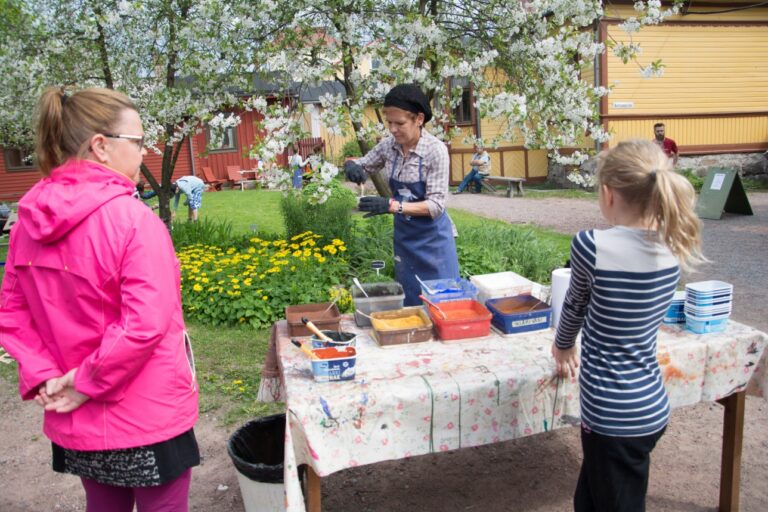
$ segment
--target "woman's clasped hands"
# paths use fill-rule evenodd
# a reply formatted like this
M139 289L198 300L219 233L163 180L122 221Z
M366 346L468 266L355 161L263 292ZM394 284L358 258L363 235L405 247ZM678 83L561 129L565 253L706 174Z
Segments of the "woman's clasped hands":
M64 375L49 379L38 387L38 394L34 397L35 401L47 411L51 411L59 413L68 413L78 408L90 398L74 389L74 384L77 368L74 368Z

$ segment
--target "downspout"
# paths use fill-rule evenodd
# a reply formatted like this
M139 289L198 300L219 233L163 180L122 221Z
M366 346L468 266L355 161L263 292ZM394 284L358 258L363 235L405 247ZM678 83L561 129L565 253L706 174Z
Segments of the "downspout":
M600 87L601 83L601 77L600 73L601 69L600 63L602 58L601 55L596 55L594 59L593 67L594 79L594 87ZM600 43L600 22L598 21L594 36L597 43ZM598 107L600 119L600 123L602 126L602 102L603 101L599 100ZM601 146L599 142L596 139L594 142L596 154L600 152Z
M193 176L196 176L195 160L194 158L193 143L192 138L193 140L193 135L188 136L189 144L190 159L191 165L191 172Z

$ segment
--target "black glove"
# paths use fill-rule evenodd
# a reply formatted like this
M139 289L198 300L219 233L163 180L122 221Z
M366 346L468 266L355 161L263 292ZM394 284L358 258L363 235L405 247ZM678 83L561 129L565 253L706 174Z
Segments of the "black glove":
M363 168L352 160L349 160L344 163L344 169L347 180L359 185L365 183L367 175Z
M359 199L358 210L369 212L363 216L364 218L389 213L389 209L390 199L378 196L365 196Z

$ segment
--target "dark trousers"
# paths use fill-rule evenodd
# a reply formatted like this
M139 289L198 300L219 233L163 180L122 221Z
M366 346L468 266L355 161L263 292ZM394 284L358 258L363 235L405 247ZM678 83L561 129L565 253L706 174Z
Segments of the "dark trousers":
M650 454L666 429L648 436L638 437L610 437L586 431L582 425L581 438L584 459L582 464L574 499L574 512L644 512L650 465Z
M464 178L458 187L456 192L461 192L467 188L474 183L476 193L481 191L481 184L483 177L477 170L473 168Z

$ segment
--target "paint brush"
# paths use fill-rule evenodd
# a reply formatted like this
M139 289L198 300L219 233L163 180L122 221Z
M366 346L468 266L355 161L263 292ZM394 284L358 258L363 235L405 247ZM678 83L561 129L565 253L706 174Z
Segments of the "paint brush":
M302 323L320 339L324 341L331 342L335 341L321 331L306 317L301 317Z
M310 349L303 344L298 340L294 339L291 339L291 343L301 350L309 357L312 359L318 359L318 358L311 349Z
M446 320L447 316L443 310L441 309L435 304L422 295L419 295L419 298L430 306L436 309L441 315L444 320Z

